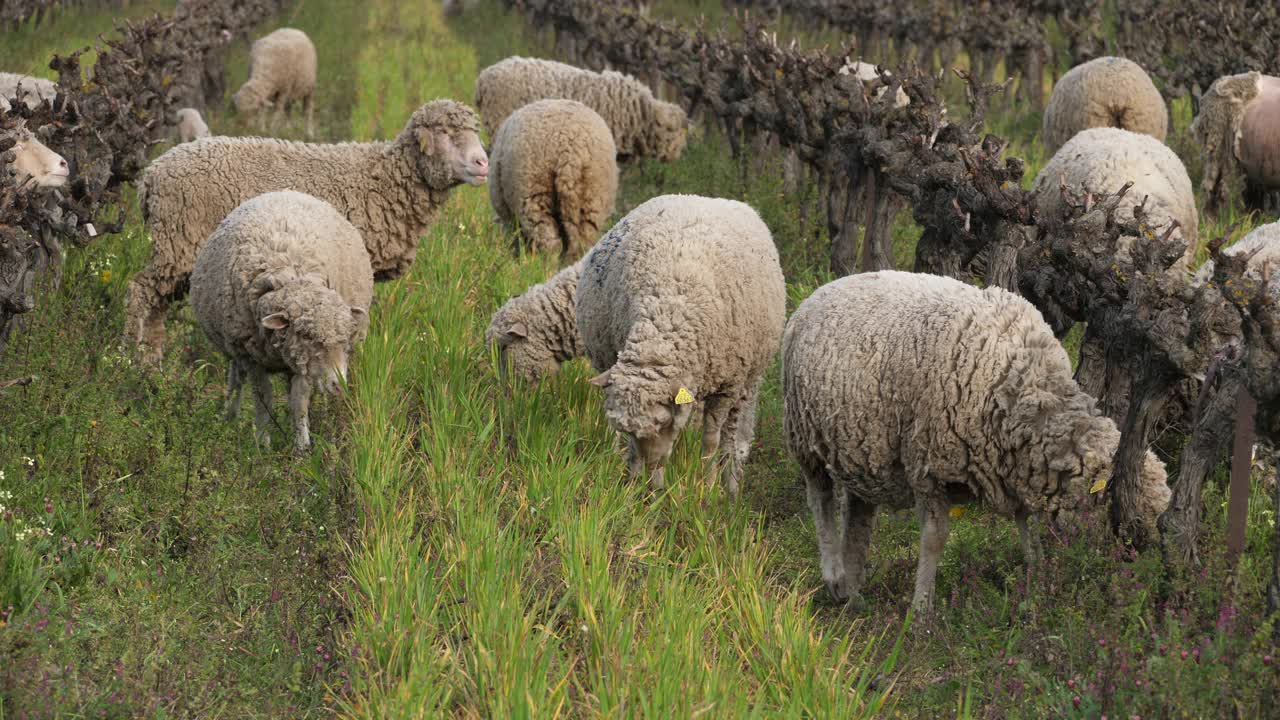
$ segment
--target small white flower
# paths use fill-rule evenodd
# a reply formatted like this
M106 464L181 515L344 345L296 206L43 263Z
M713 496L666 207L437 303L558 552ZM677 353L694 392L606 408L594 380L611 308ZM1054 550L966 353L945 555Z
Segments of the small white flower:
M581 624L579 629L581 633L586 634L589 632L588 626L585 624Z
M26 465L30 467L34 466L34 458L26 456L23 456L22 460L26 463Z

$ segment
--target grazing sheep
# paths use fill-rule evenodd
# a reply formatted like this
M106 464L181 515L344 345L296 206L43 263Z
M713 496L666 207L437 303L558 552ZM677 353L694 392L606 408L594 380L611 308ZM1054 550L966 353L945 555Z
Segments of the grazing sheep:
M916 508L921 522L921 546L912 606L921 613L933 609L936 567L947 539L949 505L958 500L980 499L999 513L1016 518L1027 559L1034 562L1039 549L1026 524L1031 514L1055 515L1081 507L1110 477L1120 433L1072 379L1070 360L1036 309L1022 298L997 287L980 289L947 277L890 271L847 276L817 289L793 314L783 338L784 432L788 449L805 475L808 502L816 522L823 578L833 597L840 601L859 596L876 507ZM1170 499L1163 465L1149 452L1142 473L1142 516L1152 527Z
M837 71L842 75L852 74L863 82L864 86L874 89L874 96L877 100L882 97L887 89L884 83L884 79L880 75L875 64L859 61L847 62ZM895 108L907 107L910 103L909 97L902 88L898 87L895 96ZM891 77L891 73L886 72L886 77Z
M11 108L10 99L21 99L29 109L34 109L46 100L53 102L57 93L57 86L53 81L26 75L4 72L0 72L0 111L8 112Z
M1202 149L1204 168L1202 187L1206 194L1208 207L1215 208L1226 200L1228 179L1242 172L1246 178L1245 200L1248 205L1258 207L1265 205L1266 196L1280 191L1280 78L1251 72L1218 78L1201 98L1200 111L1190 127L1193 136Z
M269 113L273 108L277 111L271 126L287 112L294 101L301 101L306 117L306 136L313 137L313 113L317 63L314 45L303 31L290 28L281 28L254 42L250 52L249 77L232 98L237 112L255 114L264 109ZM259 128L263 126L264 114L259 116Z
M332 394L338 391L347 374L348 361L353 348L366 334L374 273L358 230L328 203L302 193L285 191L260 194L234 209L201 247L190 279L192 308L199 324L213 345L229 358L228 420L238 413L241 385L248 375L254 391L256 437L260 444L268 446L272 388L268 373L286 372L290 380L289 400L296 452L309 447L308 405L312 386Z
M477 77L475 103L491 139L506 119L518 108L535 100L557 98L577 100L597 112L611 128L618 155L622 157L655 157L666 162L678 159L684 147L687 133L687 119L684 110L677 105L656 99L649 88L633 77L612 71L597 73L554 61L516 56L507 58L484 69Z
M65 159L36 139L30 131L22 130L17 135L15 143L8 152L14 155L7 172L14 186L19 187L60 188L67 183L69 176L69 168Z
M1060 215L1063 199L1060 188L1064 184L1078 194L1086 192L1096 194L1116 192L1127 182L1134 182L1118 212L1118 217L1125 220L1133 219L1133 209L1146 199L1147 221L1161 227L1175 221L1179 224L1178 232L1189 252L1183 262L1189 261L1198 235L1199 221L1192 184L1183 163L1172 150L1151 136L1117 128L1093 128L1078 133L1058 150L1036 177L1034 184L1038 212L1042 215ZM1132 245L1132 238L1120 244L1123 253Z
M516 110L502 124L490 147L491 179L489 186L490 201L499 218L506 224L517 218L523 237L534 249L559 254L562 263L576 261L600 236L614 208L618 179L615 145L608 126L599 115L578 101L556 99L535 101Z
M577 284L582 265L580 261L561 270L547 282L532 286L522 294L511 299L495 312L485 335L487 343L498 346L500 371L535 382L545 375L557 372L562 363L587 353L578 328L576 310Z
M1168 129L1168 112L1162 96L1141 66L1127 59L1107 56L1094 59L1076 66L1063 75L1054 88L1044 111L1041 140L1047 153L1052 154L1080 131L1099 127L1119 128L1149 135L1163 142Z
M785 284L770 232L753 209L741 202L688 195L663 195L642 203L614 226L583 259L576 303L577 322L587 355L599 375L590 382L605 389L605 411L610 425L629 439L629 469L633 479L646 467L656 488L663 488L665 466L678 433L690 421L696 401L703 402L703 457L710 458L725 444L717 465L727 464L728 491L735 496L754 433L755 410L763 375L775 356L785 317Z
M150 346L149 361L163 354L164 316L169 303L185 294L185 283L200 245L231 210L252 196L275 190L292 189L311 194L332 204L356 226L364 238L378 280L392 279L404 273L414 261L419 239L436 218L451 189L462 183L484 184L489 165L477 132L477 117L469 107L449 100L436 100L418 108L394 141L325 145L256 138L211 137L175 146L154 161L144 175L139 198L154 248L150 264L132 279L126 299L126 333L136 342Z
M178 121L176 125L179 141L185 143L193 140L210 136L210 130L198 110L191 108L182 108L175 113Z

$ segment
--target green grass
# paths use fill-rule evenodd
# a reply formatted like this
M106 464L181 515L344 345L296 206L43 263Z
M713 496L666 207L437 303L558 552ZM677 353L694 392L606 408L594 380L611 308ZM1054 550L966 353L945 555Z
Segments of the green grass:
M311 416L319 447L307 460L254 449L247 416L226 424L218 418L224 367L182 309L173 319L167 363L158 377L139 371L118 350L123 282L146 260L147 242L135 216L124 234L72 252L61 291L44 295L40 312L0 359L0 379L35 373L35 385L0 393L0 504L0 582L0 658L0 717L172 717L542 717L937 716L1042 717L1263 715L1262 699L1278 680L1262 656L1277 653L1261 610L1275 516L1260 481L1251 500L1247 551L1231 577L1221 556L1225 510L1219 476L1206 492L1205 569L1166 578L1157 553L1130 559L1094 519L1049 546L1051 564L1030 578L1024 571L1012 523L974 508L957 521L940 570L940 614L927 632L912 632L903 622L913 583L917 534L909 514L883 514L874 538L865 609L833 608L821 588L813 531L799 478L783 447L777 368L767 379L741 501L705 484L694 432L680 439L664 492L629 482L582 360L538 385L500 384L482 334L495 307L555 271L551 260L509 255L507 230L494 224L484 188L461 187L425 239L410 275L379 287L369 336L358 352L346 399L318 399ZM436 2L302 0L275 22L306 29L320 51L319 130L325 140L388 138L420 104L437 96L470 100L477 70L511 53L548 55L550 43L490 3L446 23ZM810 187L788 196L775 158L759 157L745 175L714 128L699 128L680 162L639 162L624 168L618 215L659 192L693 192L741 198L758 209L779 242L792 307L829 278L823 220ZM1039 119L1003 103L991 120L1028 162L1028 182L1045 160L1034 141ZM904 214L894 228L898 261L907 267L918 230ZM662 2L654 13L688 20L721 4ZM217 109L209 114L215 133L247 133L243 120ZM232 58L228 86L235 88L247 72L243 45ZM1181 116L1172 144L1194 167ZM99 18L87 13L75 31L88 35ZM1203 237L1241 217L1234 209ZM16 533L48 526L51 536Z
M92 3L92 9L59 11L53 13L37 28L31 18L14 33L7 25L0 33L0 71L25 74L56 80L57 76L48 66L54 54L67 54L80 49L94 46L100 35L110 35L114 29L114 22L140 18L159 13L170 13L177 0L132 0L126 9L111 8L104 4ZM82 57L82 66L87 69L96 61L96 53L92 50Z

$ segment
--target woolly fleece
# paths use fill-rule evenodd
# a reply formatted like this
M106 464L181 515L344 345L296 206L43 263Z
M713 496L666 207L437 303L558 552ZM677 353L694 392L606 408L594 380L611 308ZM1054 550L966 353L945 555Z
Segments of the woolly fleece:
M751 207L738 201L686 195L663 195L641 204L614 226L583 259L576 304L577 321L589 360L600 375L591 382L605 388L605 412L610 425L627 436L630 446L629 467L634 478L647 466L657 487L663 487L663 469L677 434L689 422L695 402L675 402L681 387L703 405L703 457L710 457L726 444L719 461L728 463L727 486L734 495L754 434L754 416L761 381L776 352L785 317L785 283L769 230Z
M598 113L611 128L618 155L623 156L655 157L666 162L678 159L684 147L687 133L687 119L684 110L677 105L656 99L648 87L633 77L612 71L598 73L553 61L515 56L505 59L484 69L477 77L475 102L490 138L515 110L533 101L552 98L572 99L583 103Z
M1265 188L1280 188L1280 78L1249 72L1218 78L1201 98L1200 111L1191 126L1192 135L1202 149L1204 172L1201 188L1210 195L1223 188L1231 177L1243 173L1253 182Z
M840 600L859 594L875 508L916 507L922 518L922 542L914 605L927 611L933 599L933 575L946 538L949 506L953 500L978 498L1002 514L1018 517L1021 530L1029 513L1053 515L1085 504L1094 481L1109 479L1120 434L1112 421L1098 414L1094 401L1073 382L1070 360L1037 310L1027 301L998 287L980 289L947 277L888 271L847 276L817 289L793 314L783 338L784 432L788 449L804 472L809 503L817 524L824 581ZM1164 467L1149 452L1142 472L1144 520L1152 526L1169 501Z
M1047 153L1052 154L1079 132L1089 128L1103 127L1120 128L1151 136L1163 142L1168 129L1168 113L1163 98L1143 68L1131 60L1106 55L1078 65L1062 76L1053 90L1043 115L1041 140Z
M177 129L180 142L186 142L210 136L210 130L197 109L191 108L182 108L176 112L177 121Z
M7 111L11 109L10 99L19 98L19 89L21 89L21 99L32 110L45 100L52 102L56 98L57 87L54 82L46 79L20 74L4 72L0 72L0 111Z
M276 109L282 114L295 101L301 101L306 118L306 135L311 138L314 130L313 117L317 62L316 50L311 40L303 31L290 28L281 28L255 41L250 50L249 77L232 98L237 111L245 113Z
M533 102L516 110L501 125L491 145L489 194L492 206L503 223L518 220L523 239L536 250L559 254L562 263L577 261L601 235L614 207L618 184L616 152L612 134L602 118L587 106L572 100L552 99Z
M163 351L164 314L171 300L180 298L199 246L230 211L255 194L293 188L329 202L361 231L378 280L394 279L404 273L414 261L419 240L435 219L452 189L461 183L482 184L488 176L488 162L477 133L478 118L469 107L449 100L436 100L417 109L395 140L388 142L313 144L258 138L211 137L176 146L157 158L145 172L139 197L153 245L151 262L131 280L127 298L126 332L137 342L146 342L156 358Z
M545 283L534 285L520 295L512 298L493 314L485 336L487 344L497 344L500 366L504 372L531 381L536 381L545 375L557 372L563 362L586 355L585 344L578 330L576 311L577 284L582 266L581 261L561 270Z
M240 384L247 373L253 380L258 438L265 444L269 436L271 385L265 374L285 372L291 380L290 401L296 450L309 446L308 401L312 385L331 393L337 391L354 345L365 337L373 283L372 268L359 232L328 203L298 192L286 191L257 195L231 212L202 247L191 276L191 302L196 319L213 345L230 359L228 414L233 417L238 407Z

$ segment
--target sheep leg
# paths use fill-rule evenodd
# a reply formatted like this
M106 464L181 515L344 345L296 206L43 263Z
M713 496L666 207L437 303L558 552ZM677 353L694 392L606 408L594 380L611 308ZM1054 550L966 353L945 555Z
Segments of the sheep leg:
M158 365L162 357L166 338L165 320L175 283L164 281L157 278L150 267L139 272L130 282L126 292L125 326L128 339L143 347L142 358L149 365Z
M1015 513L1015 520L1019 533L1020 542L1025 561L1030 566L1038 566L1043 558L1043 551L1039 535L1030 527L1030 513L1025 509Z
M270 447L271 402L273 389L269 376L264 369L256 365L251 365L249 371L254 393L255 409L255 439L258 445L265 449Z
M226 421L232 421L237 417L241 403L242 390L244 379L244 369L240 361L233 359L229 362L228 375L228 387L226 399L225 414Z
M293 375L290 384L289 400L294 436L294 455L301 455L308 449L311 443L309 432L309 402L311 391L310 385L304 375Z
M560 229L554 219L552 199L544 195L535 195L524 199L521 203L519 222L522 234L531 249L552 254L560 254L567 246L567 239L563 237Z
M833 480L822 466L804 466L807 502L814 518L818 542L822 577L831 596L837 603L844 603L850 599L850 588L846 570L845 558L842 554L842 544L846 535L845 526L848 516L847 509L840 506L847 503L848 495L842 488L837 489Z
M306 118L306 138L311 140L314 136L314 92L307 94L303 100L303 105Z
M722 395L715 395L705 398L703 412L703 431L701 449L701 456L704 461L712 459L720 448L722 435L722 430L728 411L728 398ZM714 483L719 467L717 462L710 474L709 483Z
M921 529L921 544L917 570L915 588L912 605L917 617L929 615L933 612L937 569L949 532L948 501L944 498L921 498L917 500L917 511Z
M842 559L846 581L845 586L851 602L860 605L862 600L861 591L865 578L868 551L874 528L876 506L847 493L847 499Z
M627 434L628 450L628 478L633 481L639 478L644 474L645 464L642 453L634 436ZM663 473L659 470L654 479L656 489L663 489L664 476Z
M764 378L760 378L748 392L739 407L734 428L735 432L731 435L733 443L730 449L733 454L730 462L728 482L730 493L736 497L739 493L739 483L748 460L755 433L755 424L760 388Z

